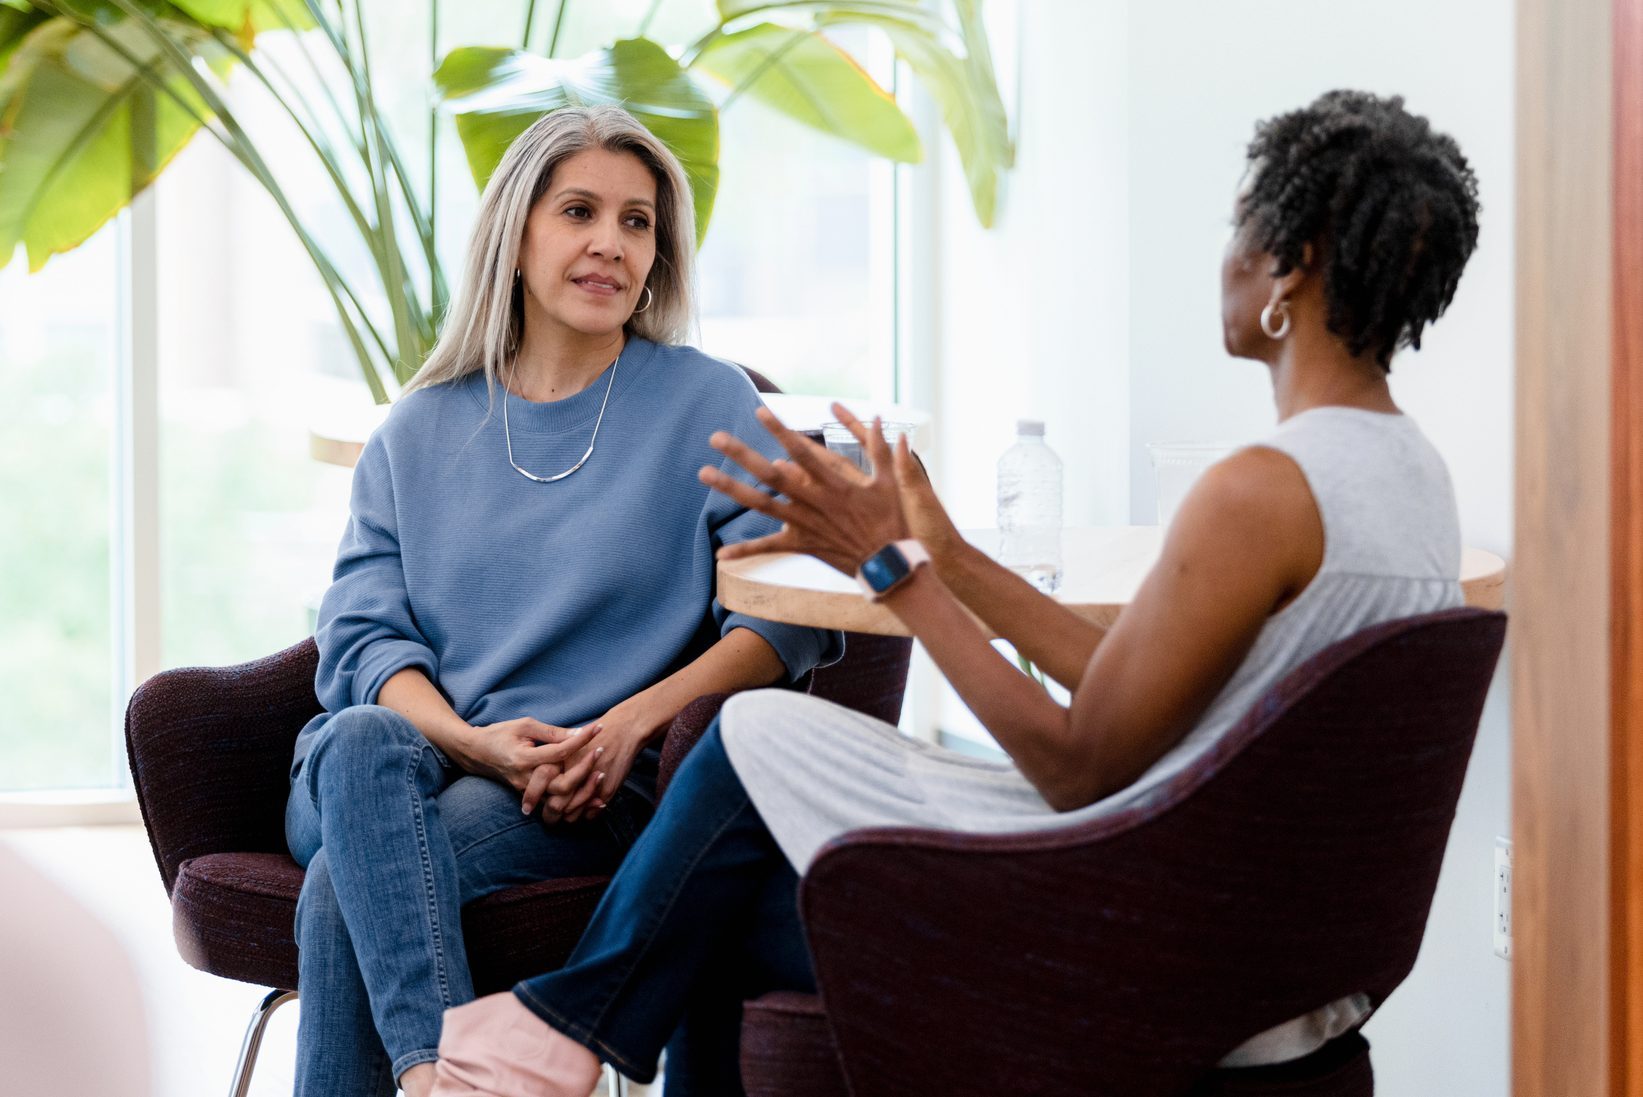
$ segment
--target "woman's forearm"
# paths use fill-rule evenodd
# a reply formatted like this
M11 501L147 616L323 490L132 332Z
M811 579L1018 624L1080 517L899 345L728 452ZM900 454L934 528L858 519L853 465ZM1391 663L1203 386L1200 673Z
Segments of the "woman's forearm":
M1076 791L1066 785L1069 731L1068 712L1031 679L1017 671L994 650L979 627L932 569L922 569L884 602L922 643L942 673L1031 783L1057 809L1075 806Z
M465 771L473 772L473 758L468 748L475 729L461 718L419 667L408 667L391 675L378 692L377 703L402 714L434 745Z
M697 697L709 694L734 692L771 685L787 675L786 667L772 646L759 634L747 628L734 628L694 661L635 696L632 701L643 706L652 734L662 731L681 710Z
M1032 586L1019 575L996 562L968 543L935 558L936 571L951 593L998 635L1011 643L1017 651L1069 691L1075 689L1106 630L1082 618Z

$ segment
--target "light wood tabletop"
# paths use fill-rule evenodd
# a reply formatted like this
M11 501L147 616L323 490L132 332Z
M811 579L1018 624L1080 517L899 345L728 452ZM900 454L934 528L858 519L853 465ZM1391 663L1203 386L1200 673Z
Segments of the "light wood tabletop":
M882 635L908 635L900 621L886 608L866 601L854 580L810 557L791 554L765 554L718 565L719 599L724 608L769 620ZM1062 531L1063 582L1055 597L1079 614L1102 626L1110 625L1133 596L1160 553L1162 530L1159 526L1073 527ZM1499 555L1470 547L1463 552L1461 579L1467 605L1498 610L1504 606L1506 564ZM997 550L997 530L967 530L964 537L991 555Z

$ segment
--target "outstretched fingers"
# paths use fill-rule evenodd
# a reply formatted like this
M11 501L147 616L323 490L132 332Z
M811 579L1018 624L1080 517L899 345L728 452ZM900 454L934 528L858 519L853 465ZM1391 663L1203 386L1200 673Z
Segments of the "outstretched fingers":
M791 530L784 527L783 530L754 539L723 545L717 551L717 558L722 561L729 561L767 553L800 551Z
M804 434L788 428L768 408L762 407L756 410L757 417L789 454L795 464L824 488L863 483L863 474L846 458L827 449Z
M747 508L785 522L786 515L792 508L791 502L773 495L711 466L704 466L699 470L698 477L701 482Z

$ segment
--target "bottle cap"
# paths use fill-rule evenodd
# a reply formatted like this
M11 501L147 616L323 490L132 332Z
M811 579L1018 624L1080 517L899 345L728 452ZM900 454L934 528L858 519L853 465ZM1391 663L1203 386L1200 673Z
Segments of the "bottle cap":
M1043 421L1030 419L1019 419L1017 426L1018 436L1030 436L1043 437L1045 433L1045 425Z

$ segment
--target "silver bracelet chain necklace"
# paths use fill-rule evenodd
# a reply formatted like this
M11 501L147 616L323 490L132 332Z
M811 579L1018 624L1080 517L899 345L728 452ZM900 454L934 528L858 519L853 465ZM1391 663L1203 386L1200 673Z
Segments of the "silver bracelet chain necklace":
M611 393L620 359L620 352L609 368L610 376L588 448L579 460L563 472L550 476L538 476L521 467L514 459L508 420L508 390L504 394L504 430L508 461L515 471L530 480L539 483L550 483L562 480L579 470L593 454L598 433ZM515 375L510 367L509 381L510 385Z

